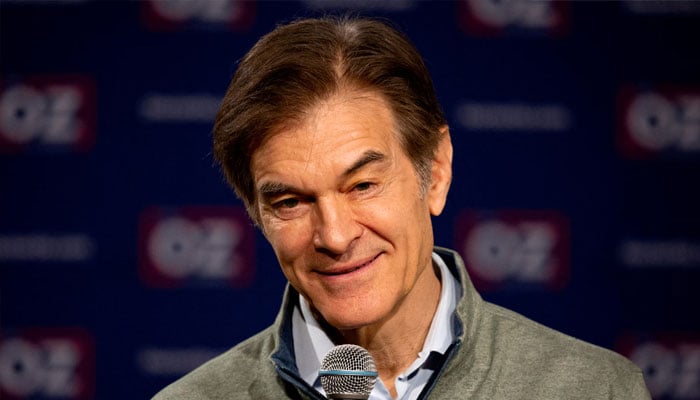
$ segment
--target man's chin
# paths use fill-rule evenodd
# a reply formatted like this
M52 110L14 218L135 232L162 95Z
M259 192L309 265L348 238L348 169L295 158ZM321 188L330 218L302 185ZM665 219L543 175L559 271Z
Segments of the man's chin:
M312 307L312 313L323 329L327 332L331 331L342 332L355 331L359 329L370 327L378 323L382 319L372 313L367 311L371 307L363 307L353 310L349 310L342 312L338 312L338 308L343 306L332 306L327 309L318 310Z
M377 322L372 319L368 318L368 315L354 315L350 316L346 315L341 316L333 315L329 315L329 318L323 320L322 324L324 329L328 328L341 333L346 333L370 327Z

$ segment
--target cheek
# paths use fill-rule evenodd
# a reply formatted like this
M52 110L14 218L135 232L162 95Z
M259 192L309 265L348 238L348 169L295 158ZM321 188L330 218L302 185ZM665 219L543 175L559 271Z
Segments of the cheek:
M303 255L310 244L311 240L311 236L308 228L299 223L285 223L265 227L266 237L273 248L281 265L285 271L299 259Z
M425 216L429 215L427 211L427 207L421 199L417 198L417 193L404 192L398 194L384 197L368 207L358 210L358 215L360 215L363 221L381 231L407 234L406 229L415 230L416 226L424 223Z

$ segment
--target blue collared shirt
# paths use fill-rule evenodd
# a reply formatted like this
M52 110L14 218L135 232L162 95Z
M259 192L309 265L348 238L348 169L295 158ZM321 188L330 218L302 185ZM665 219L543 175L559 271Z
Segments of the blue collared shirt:
M417 398L429 380L433 372L430 358L436 354L443 355L456 338L451 328L451 316L455 310L459 288L459 283L452 275L442 259L435 252L432 255L433 263L438 266L442 282L439 303L422 349L418 356L408 369L398 376L394 382L397 393L397 399L413 400ZM322 360L326 353L332 349L335 345L321 327L312 314L308 303L303 297L299 295L299 306L294 309L292 318L294 347L297 365L301 378L325 395L318 376ZM379 378L368 400L392 400L391 395Z

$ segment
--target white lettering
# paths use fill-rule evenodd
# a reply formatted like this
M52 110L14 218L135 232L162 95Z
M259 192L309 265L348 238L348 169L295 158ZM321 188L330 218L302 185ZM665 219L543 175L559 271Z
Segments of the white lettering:
M183 375L189 372L210 359L221 353L223 350L196 347L191 348L176 348L172 349L156 348L147 348L138 352L136 361L141 370L152 375L174 375L178 376Z
M647 343L635 349L630 358L644 373L646 385L653 396L658 396L668 392L673 386L675 382L674 376L677 368L677 361L673 352L661 345L654 343Z
M46 356L46 379L44 385L44 391L47 395L55 397L65 397L74 396L79 393L80 387L75 372L80 360L80 354L74 343L70 341L58 339L52 339L42 342Z
M97 246L94 239L87 235L81 234L49 235L50 234L35 234L31 235L20 235L0 236L0 261L37 261L80 262L88 260L95 256Z
M685 344L678 347L678 354L681 359L680 373L677 378L677 385L675 391L677 399L695 399L700 398L700 345L694 344Z
M406 11L415 8L416 0L385 0L381 1L371 0L303 0L306 6L313 9L324 9L345 8L369 10L402 11Z
M501 281L511 277L527 282L543 282L549 280L554 272L555 265L551 262L552 252L557 240L557 235L553 228L547 223L532 222L523 223L515 227L496 220L479 224L470 233L465 243L464 251L470 264L477 274L485 279L493 281Z
M76 88L69 86L53 86L48 89L48 96L50 100L50 104L45 126L46 138L47 143L72 143L77 141L81 122L77 117L77 113L82 104L82 98L81 94Z
M644 372L646 384L653 398L671 395L674 399L695 399L700 397L700 346L692 344L682 344L675 350L650 341L638 347L629 358Z
M40 394L51 397L70 397L79 394L80 384L76 375L77 366L80 360L80 354L73 343L67 340L59 339L46 340L40 344L34 344L22 339L13 338L4 342L0 348L0 386L9 393L22 397L28 397L36 394Z
M517 25L528 28L538 29L552 27L558 22L549 2L543 1L511 0L466 0L477 18L489 25L497 27L505 27L509 25Z
M624 3L629 10L635 13L642 14L687 14L691 15L700 13L700 2L692 1L650 1L626 0Z
M148 255L160 272L170 277L179 279L192 276L196 276L212 279L234 277L239 270L242 262L235 252L241 238L241 230L237 224L229 220L221 218L209 218L198 222L179 217L170 217L159 222L148 239Z
M19 144L23 144L36 140L49 144L69 144L77 141L79 130L82 126L77 114L83 101L79 90L72 86L62 85L49 86L44 92L31 87L22 85L17 85L5 91L0 99L0 131L7 140Z
M151 0L151 3L158 14L164 18L174 21L200 20L205 22L218 23L235 20L241 11L241 0Z
M28 396L38 390L45 379L43 375L42 360L40 352L29 342L19 339L14 338L5 341L0 348L0 384L5 390L14 395L23 397Z
M556 132L565 131L571 128L573 119L569 110L562 106L556 105L547 105L507 104L465 103L457 108L458 122L467 129L494 131L543 131Z
M21 144L26 143L34 139L42 129L44 124L44 116L48 107L47 100L43 94L37 90L29 87L19 85L11 88L4 93L0 99L0 130L7 139L13 142Z
M622 263L631 268L641 268L645 267L664 268L677 267L696 268L700 267L700 243L683 240L625 240L619 247L618 253Z
M140 109L140 113L143 118L149 121L156 122L205 122L209 123L213 121L219 108L221 98L216 96L204 94L196 95L168 95L152 94L146 96L141 102Z
M634 98L630 105L626 117L626 122L633 140L642 147L656 151L671 148L676 148L682 151L700 151L700 97L694 96L685 96L674 102L657 93L645 93Z

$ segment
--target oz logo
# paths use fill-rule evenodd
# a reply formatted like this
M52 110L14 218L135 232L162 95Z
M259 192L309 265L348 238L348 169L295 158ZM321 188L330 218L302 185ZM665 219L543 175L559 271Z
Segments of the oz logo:
M569 270L569 246L568 224L563 216L556 212L503 211L495 212L483 212L467 211L458 218L456 235L457 247L465 259L475 285L484 290L493 290L507 285L545 287L549 289L561 289L567 281Z
M33 398L62 399L88 399L93 397L94 377L91 339L84 332L76 330L56 330L42 329L24 331L17 335L11 335L0 340L0 398L15 399Z
M244 211L235 207L186 207L174 210L151 208L142 215L139 238L141 275L146 284L155 287L171 287L200 282L227 282L234 286L245 286L252 280L254 269L254 231Z
M0 89L0 151L9 152L21 151L29 146L74 151L86 151L93 145L95 133L95 102L94 85L89 78L75 76L32 76L18 82L13 82L5 88Z
M661 153L676 152L674 153L697 154L700 150L700 92L682 89L663 88L656 90L638 91L628 88L623 88L620 93L620 99L619 134L623 151L631 157L643 157Z
M481 35L488 35L501 33L505 30L527 31L532 32L536 31L551 34L561 34L568 25L568 4L563 1L555 2L520 0L463 0L458 3L460 8L459 13L465 27L470 33Z
M217 26L224 26L234 30L244 29L250 26L253 21L255 12L255 2L240 0L150 0L143 3L143 13L146 25L155 30L177 30L187 26L203 25L208 27Z
M639 335L627 334L623 336L618 345L618 350L633 361L644 373L645 382L653 398L678 400L693 399L700 399L700 337L696 334L683 334L656 333L651 335Z

